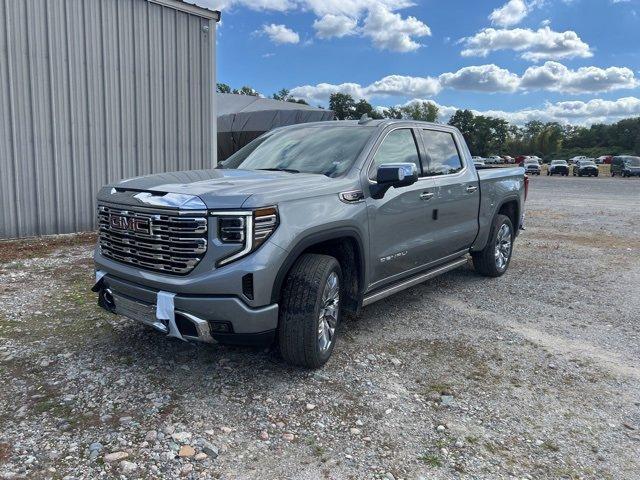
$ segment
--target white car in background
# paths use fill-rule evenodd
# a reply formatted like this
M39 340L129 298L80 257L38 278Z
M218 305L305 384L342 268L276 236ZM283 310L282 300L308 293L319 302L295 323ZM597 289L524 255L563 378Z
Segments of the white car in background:
M485 165L485 159L482 157L476 156L472 157L472 159L475 167L484 167Z
M574 165L577 164L578 161L584 160L588 160L588 157L584 156L573 156L569 161L569 163Z
M503 162L503 158L497 155L493 155L491 156L490 156L485 159L485 163L490 164L502 164Z

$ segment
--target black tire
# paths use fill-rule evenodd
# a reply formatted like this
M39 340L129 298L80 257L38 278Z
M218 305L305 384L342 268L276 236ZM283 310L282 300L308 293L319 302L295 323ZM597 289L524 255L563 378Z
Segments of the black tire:
M615 176L615 172L611 172L610 176L611 174L611 177L613 177Z
M513 250L513 244L515 237L514 227L508 216L497 214L492 223L491 229L487 243L485 247L482 251L472 253L472 257L475 270L481 275L491 277L499 277L505 273L509 266ZM503 225L509 226L511 246L506 262L502 268L498 267L496 260L496 246L498 234Z
M335 326L339 324L341 316L340 300L343 296L342 275L340 265L334 257L317 254L303 254L296 262L288 273L283 288L279 318L278 338L281 355L286 362L292 365L313 369L322 367L328 360L333 352L337 333L336 329L326 350L322 351L319 345L319 338L320 314L323 304L322 298L325 286L331 274L336 273L338 280L339 298Z

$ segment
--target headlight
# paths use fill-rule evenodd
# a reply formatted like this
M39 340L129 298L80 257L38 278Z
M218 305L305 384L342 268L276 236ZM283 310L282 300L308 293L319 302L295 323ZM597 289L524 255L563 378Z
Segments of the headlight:
M237 244L243 246L240 251L218 261L218 266L222 266L232 262L245 256L259 248L270 236L275 230L279 223L278 209L274 206L257 209L250 211L211 211L209 215L218 217L218 239L225 244Z

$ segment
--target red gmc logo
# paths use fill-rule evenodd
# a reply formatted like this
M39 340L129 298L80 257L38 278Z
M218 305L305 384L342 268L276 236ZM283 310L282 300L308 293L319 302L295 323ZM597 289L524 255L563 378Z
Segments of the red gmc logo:
M141 233L150 234L150 222L148 219L144 219L131 217L116 215L109 215L109 221L110 227L114 229Z

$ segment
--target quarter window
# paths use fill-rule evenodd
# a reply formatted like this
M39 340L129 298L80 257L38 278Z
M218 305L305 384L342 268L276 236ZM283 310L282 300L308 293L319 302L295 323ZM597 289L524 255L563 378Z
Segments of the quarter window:
M374 158L369 177L375 181L377 169L380 165L390 163L414 163L421 174L421 166L416 143L411 129L398 129L389 133L378 148Z
M452 134L447 132L431 130L422 130L425 147L430 160L428 168L427 175L443 175L452 174L458 172L463 168L459 153Z

